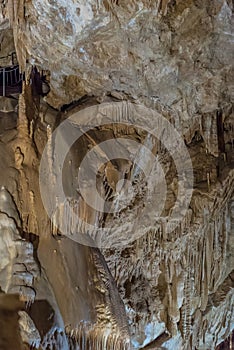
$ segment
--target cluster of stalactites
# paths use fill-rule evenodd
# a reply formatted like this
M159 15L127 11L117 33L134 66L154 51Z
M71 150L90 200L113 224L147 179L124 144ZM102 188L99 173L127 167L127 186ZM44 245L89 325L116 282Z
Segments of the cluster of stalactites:
M66 331L68 337L70 349L73 350L94 350L92 349L99 350L132 350L130 340L125 338L122 334L115 333L110 329L106 328L105 330L99 326L94 325L94 326L84 323L82 323L79 327L75 329L71 329L67 328Z

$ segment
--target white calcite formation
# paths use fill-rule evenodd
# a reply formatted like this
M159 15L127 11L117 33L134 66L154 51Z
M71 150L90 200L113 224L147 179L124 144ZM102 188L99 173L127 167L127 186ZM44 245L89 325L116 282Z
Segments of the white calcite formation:
M233 34L233 0L158 0L152 1L118 0L46 0L3 0L0 5L0 67L11 65L11 53L15 51L21 69L25 74L22 94L0 98L0 349L79 350L125 350L136 349L211 350L228 338L234 327L233 301L234 187ZM36 93L31 71L34 64L50 83L50 92L44 99ZM88 154L92 162L84 163Z
M35 298L35 292L33 288L33 281L38 273L38 268L33 257L33 245L30 243L22 239L19 232L20 224L19 217L11 196L7 190L2 186L0 193L0 223L1 237L0 235L1 242L0 246L1 252L1 263L0 270L1 288L3 292L13 294L18 293L21 297L24 300L28 303L32 303Z

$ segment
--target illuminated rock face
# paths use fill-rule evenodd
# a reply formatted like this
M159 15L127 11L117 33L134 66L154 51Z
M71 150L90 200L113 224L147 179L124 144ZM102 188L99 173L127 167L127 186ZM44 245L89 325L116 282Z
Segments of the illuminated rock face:
M212 349L228 337L233 327L233 296L234 190L234 154L233 69L233 2L228 0L124 1L42 1L7 0L0 5L1 66L11 64L9 53L16 50L19 63L27 75L22 95L13 99L0 98L0 312L3 320L8 309L9 332L17 328L15 343L4 343L8 329L3 328L4 339L0 337L1 349L25 348L69 350L117 350L134 348L179 350ZM35 96L29 77L33 63L45 71L52 91L43 99ZM55 191L60 178L66 199ZM92 162L85 168L83 160L93 150ZM46 204L57 204L49 219ZM64 149L68 150L61 168L59 161ZM65 120L69 121L71 128L63 134ZM58 139L54 138L53 130L62 125L57 133ZM79 187L80 175L83 180L84 191ZM97 183L92 183L93 172Z

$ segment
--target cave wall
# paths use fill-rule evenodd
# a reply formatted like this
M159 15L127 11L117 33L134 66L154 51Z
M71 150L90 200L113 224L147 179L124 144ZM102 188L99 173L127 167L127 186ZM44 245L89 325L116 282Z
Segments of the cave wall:
M233 255L234 213L234 165L233 58L233 2L225 0L153 1L40 1L8 0L1 3L0 23L1 66L11 65L11 54L15 49L21 69L25 74L23 93L14 99L0 98L0 186L0 250L1 254L0 273L1 300L12 294L19 295L24 304L12 303L9 325L19 324L18 346L33 347L37 349L111 349L150 348L211 350L228 337L233 328ZM142 157L145 170L156 175L159 185L158 192L152 192L154 177L146 180L139 169L131 165L134 157L113 163L98 149L103 165L98 174L98 187L101 194L117 207L131 196L132 200L118 215L99 213L91 208L77 191L77 176L82 158L91 148L105 141L126 138L145 146L159 159L165 178L162 182L160 169L152 167L151 158L147 159L147 153L135 153L136 164ZM65 187L70 206L82 216L83 226L74 226L74 215L66 216L67 201L61 202L54 214L54 221L48 218L44 205L40 181L43 150L47 160L44 178L49 195L53 196L59 171L56 167L54 130L66 120L70 120L73 128L83 130L93 124L93 131L84 132L84 137L70 147L65 164ZM178 179L171 150L176 148L168 126L160 135L162 117L170 124L184 142L192 164L194 183L191 189L186 178ZM178 194L183 188L192 194L188 208L174 230L168 233L166 226ZM30 75L33 64L45 72L50 85L50 93L45 97L35 96ZM117 182L123 178L133 183L132 192L121 192ZM118 148L119 158L133 153L130 143ZM165 202L161 214L155 219L165 184L167 188ZM90 186L89 196L94 203L98 202L96 195ZM161 143L150 135L150 130L157 130ZM104 227L112 227L102 236L98 236ZM86 239L96 240L97 245L90 243ZM141 128L134 124L141 119Z

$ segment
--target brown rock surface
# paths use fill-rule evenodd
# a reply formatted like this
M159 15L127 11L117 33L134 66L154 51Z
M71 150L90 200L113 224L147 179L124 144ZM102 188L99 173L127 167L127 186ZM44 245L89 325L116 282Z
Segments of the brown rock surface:
M6 314L10 324L0 334L2 348L12 350L26 348L68 350L169 349L178 350L211 350L228 338L234 326L233 301L234 190L233 31L233 0L219 0L96 1L48 0L3 0L0 6L0 67L11 65L11 52L16 50L18 62L26 77L22 94L0 99L0 292L0 312L3 325ZM37 95L34 81L30 75L33 65L45 73L50 85L50 93L44 98ZM13 292L20 296L26 307L20 308ZM18 345L9 343L14 329L18 329L15 340ZM92 158L88 165L83 162L87 154ZM2 300L7 300L6 306L2 307Z

